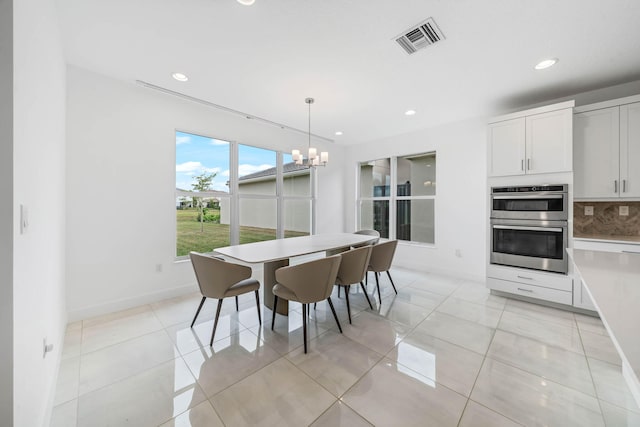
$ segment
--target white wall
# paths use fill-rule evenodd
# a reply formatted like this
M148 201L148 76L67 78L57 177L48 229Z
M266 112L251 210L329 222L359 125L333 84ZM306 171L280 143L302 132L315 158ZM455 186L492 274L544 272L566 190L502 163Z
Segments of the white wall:
M53 0L21 0L14 3L14 171L13 217L19 219L20 205L27 206L29 213L29 226L25 234L20 234L19 221L13 220L14 262L13 266L14 316L14 426L39 426L48 424L66 323L65 298L65 184L65 67ZM43 358L43 340L45 336L54 346L54 351Z
M485 275L486 242L486 119L476 119L447 125L349 147L345 160L345 182L354 184L345 186L346 230L350 231L356 229L355 176L358 163L390 156L407 155L436 151L437 191L435 213L435 245L419 245L399 242L393 265L435 272L445 272L468 278L483 279ZM456 248L460 250L462 257L455 257Z
M0 426L13 426L13 270L13 203L8 201L13 201L13 0L0 0L0 200L4 201L0 206L0 340L1 344L0 349Z
M67 303L70 318L77 319L125 308L197 289L190 262L175 263L175 129L255 146L286 151L306 145L303 135L253 121L130 83L122 82L70 66L68 70L67 151L67 268L68 294ZM328 150L333 154L330 165L322 169L319 187L319 206L331 204L319 217L319 231L343 231L342 208L340 148L315 142L319 149ZM162 272L156 272L156 264L162 264Z

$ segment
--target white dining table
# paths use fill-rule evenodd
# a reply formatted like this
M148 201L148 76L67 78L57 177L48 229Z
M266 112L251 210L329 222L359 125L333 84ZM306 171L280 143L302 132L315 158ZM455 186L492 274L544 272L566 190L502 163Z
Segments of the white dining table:
M214 252L220 255L246 263L255 264L263 264L263 302L266 307L273 309L274 296L271 288L276 284L275 271L279 268L289 265L289 260L294 257L323 252L331 255L348 250L353 246L375 242L379 237L348 233L333 233L331 234L321 234L273 240L229 246L215 249ZM277 309L278 314L288 315L288 301L279 301Z

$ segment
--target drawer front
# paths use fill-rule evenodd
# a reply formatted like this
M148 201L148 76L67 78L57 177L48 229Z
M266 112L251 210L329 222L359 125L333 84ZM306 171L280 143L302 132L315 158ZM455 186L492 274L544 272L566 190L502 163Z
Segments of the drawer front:
M530 270L489 265L487 271L488 277L498 279L554 289L569 292L573 292L573 281L571 277L566 275L550 273L544 273Z
M487 285L488 288L509 293L558 303L568 305L572 305L573 301L573 296L571 291L567 291L554 289L521 283L492 278L487 278Z

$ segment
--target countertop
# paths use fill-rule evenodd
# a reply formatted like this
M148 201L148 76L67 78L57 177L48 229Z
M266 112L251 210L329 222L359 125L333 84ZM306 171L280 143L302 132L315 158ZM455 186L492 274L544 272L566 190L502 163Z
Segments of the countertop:
M568 249L567 251L583 281L585 286L601 317L604 324L621 356L623 364L623 374L636 400L640 406L640 254L583 250L577 249Z
M574 240L594 241L610 243L616 243L633 244L640 245L640 236L616 235L605 235L597 234L581 235L579 236L574 234Z

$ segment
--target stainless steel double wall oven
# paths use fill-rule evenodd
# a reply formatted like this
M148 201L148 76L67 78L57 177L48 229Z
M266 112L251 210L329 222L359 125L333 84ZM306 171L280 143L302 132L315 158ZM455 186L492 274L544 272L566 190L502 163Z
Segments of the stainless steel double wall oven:
M493 187L491 192L490 243L490 263L566 274L568 270L568 260L566 252L568 240L568 184L508 187Z

